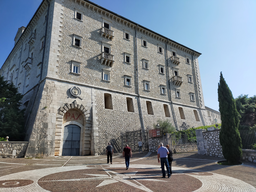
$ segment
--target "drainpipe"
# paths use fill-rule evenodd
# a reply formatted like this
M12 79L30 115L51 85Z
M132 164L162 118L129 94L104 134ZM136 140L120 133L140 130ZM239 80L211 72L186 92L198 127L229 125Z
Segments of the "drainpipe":
M144 134L145 130L143 118L143 114L142 114L140 98L139 85L138 68L138 56L137 39L137 32L138 26L137 24L135 29L134 46L134 62L135 78L135 91L137 95L138 99L137 97L138 110L140 119L141 127ZM144 139L144 135L143 133L143 138L142 138L144 141L145 137Z
M171 85L171 82L169 80L170 78L169 73L168 58L168 50L167 52L168 46L168 40L167 38L165 45L165 53L166 69L166 83L168 98L170 102L169 104L170 106L173 119L175 128L177 129L175 130L178 130L178 126L175 113L174 108L172 103L171 88L170 89Z

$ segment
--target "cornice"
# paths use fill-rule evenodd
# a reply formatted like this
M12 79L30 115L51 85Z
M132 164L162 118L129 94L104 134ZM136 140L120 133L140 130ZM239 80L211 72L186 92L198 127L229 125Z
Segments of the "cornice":
M189 54L193 54L194 56L198 57L202 54L190 48L183 45L168 38L142 26L128 19L117 14L98 5L88 0L69 0L75 2L87 8L100 14L117 22L129 27L133 29L137 28L138 31L142 33L165 43L166 42L171 46L175 48L179 49Z
M27 38L29 36L30 36L31 29L33 29L37 23L40 17L44 12L47 8L48 5L47 4L46 0L43 0L42 2L33 16L25 29L20 37L18 41L14 46L12 50L5 61L1 68L2 69L6 64L10 62L10 58L12 58L13 54L15 54L20 48L22 44ZM48 0L51 1L53 0Z

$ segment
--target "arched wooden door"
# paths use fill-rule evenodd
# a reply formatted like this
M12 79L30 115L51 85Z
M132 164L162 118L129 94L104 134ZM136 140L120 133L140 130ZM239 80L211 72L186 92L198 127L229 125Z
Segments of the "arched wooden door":
M81 129L79 126L72 124L71 124L64 127L64 132L63 145L62 156L79 156L80 154L80 139Z

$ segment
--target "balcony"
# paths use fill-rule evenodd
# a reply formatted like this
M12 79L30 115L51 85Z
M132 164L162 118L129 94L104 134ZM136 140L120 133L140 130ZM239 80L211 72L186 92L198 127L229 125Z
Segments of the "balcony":
M32 34L30 35L28 43L31 44L33 44L35 42L36 36L35 32L32 32L34 33L30 33Z
M180 61L179 62L179 57L175 56L172 56L171 58L171 62L176 65L179 65Z
M114 36L114 32L111 30L107 28L103 27L101 29L101 36L102 36L108 39L112 40L112 39Z
M25 60L24 64L24 68L27 70L31 69L33 60L33 58L29 57Z
M112 67L112 66L114 62L114 56L108 53L104 52L102 52L101 55L101 64L111 67Z
M182 82L182 77L178 76L173 76L171 79L171 80L175 86L181 86L181 85L183 81Z

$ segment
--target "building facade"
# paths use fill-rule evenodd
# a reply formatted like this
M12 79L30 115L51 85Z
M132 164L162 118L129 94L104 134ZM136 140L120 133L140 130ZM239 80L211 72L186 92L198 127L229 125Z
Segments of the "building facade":
M89 1L83 0L43 0L27 27L19 27L15 40L15 45L1 69L0 74L17 86L19 91L24 95L23 102L26 109L26 122L27 134L26 139L30 142L26 156L45 155L92 155L104 153L107 142L115 143L115 148L118 152L121 148L120 135L127 131L152 129L158 119L168 120L179 130L212 124L213 120L209 115L208 111L214 111L205 107L200 76L198 60L200 53L152 31ZM217 111L214 123L220 123L220 115Z

